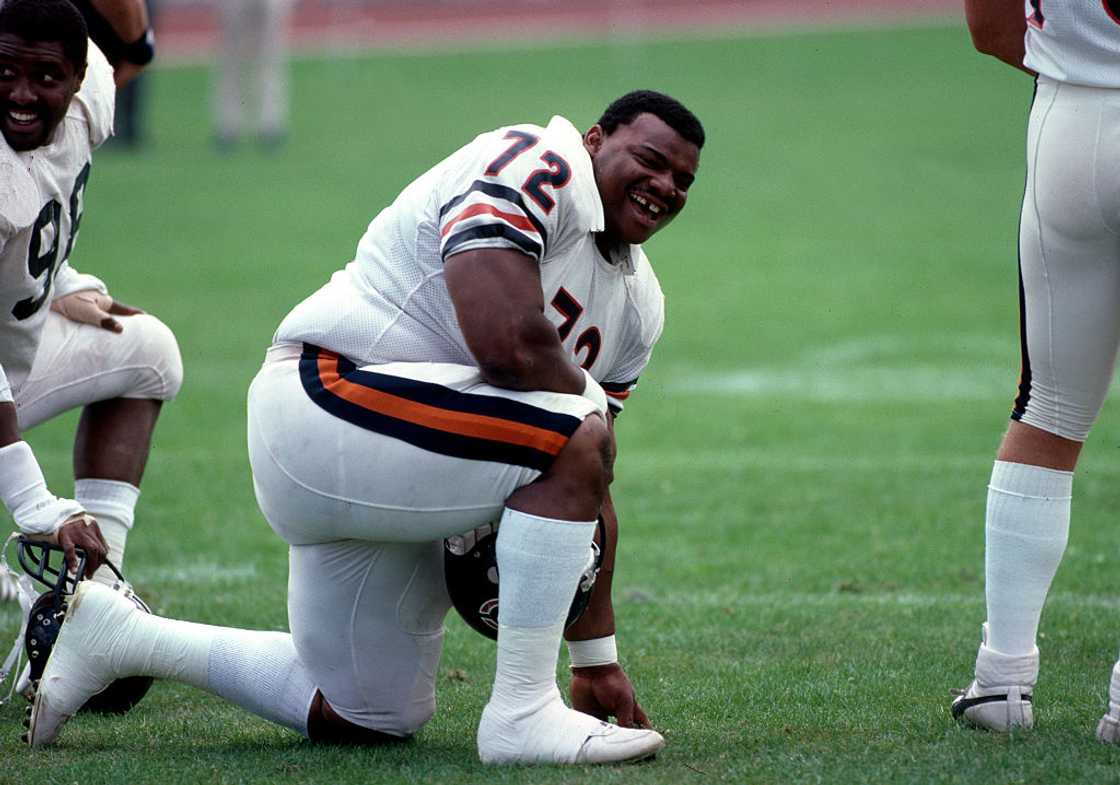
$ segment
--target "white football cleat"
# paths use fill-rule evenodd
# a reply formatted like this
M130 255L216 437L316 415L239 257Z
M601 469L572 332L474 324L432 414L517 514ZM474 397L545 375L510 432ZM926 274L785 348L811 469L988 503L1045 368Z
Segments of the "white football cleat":
M1037 647L1028 655L1008 655L987 647L988 629L986 622L982 628L982 641L977 655L974 681L952 701L951 712L955 719L971 726L999 732L1007 732L1013 729L1030 729L1034 726L1033 703L1033 688L1037 680L1039 665L1039 653Z
M557 690L549 701L539 709L519 714L506 708L498 708L493 701L487 704L480 722L477 739L480 759L484 764L495 765L540 764L573 764L580 765L634 762L652 758L665 744L664 737L652 730L623 728L569 708L563 702Z
M138 612L137 606L119 593L94 581L82 581L71 598L58 636L36 689L25 739L31 746L42 746L54 742L62 726L94 695L102 691L117 678L112 667L112 642L129 623L129 615Z
M974 680L964 693L955 698L951 706L953 718L972 726L1000 732L1007 732L1015 728L1030 729L1034 725L1032 694L1018 685L1008 686L982 687Z

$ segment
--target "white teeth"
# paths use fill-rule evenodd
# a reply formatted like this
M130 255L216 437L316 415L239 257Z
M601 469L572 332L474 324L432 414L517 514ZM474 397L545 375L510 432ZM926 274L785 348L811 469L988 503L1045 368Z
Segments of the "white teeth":
M34 121L36 117L35 113L26 112L22 112L15 110L10 110L9 115L16 121L22 123L28 123Z
M636 203L642 206L654 216L659 216L662 211L661 207L652 203L644 197L635 193L631 193L630 198Z

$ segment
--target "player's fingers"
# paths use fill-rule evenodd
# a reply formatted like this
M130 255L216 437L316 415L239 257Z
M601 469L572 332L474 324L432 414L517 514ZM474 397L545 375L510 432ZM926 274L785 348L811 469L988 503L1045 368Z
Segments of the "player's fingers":
M635 701L633 714L634 726L632 727L639 727L645 729L652 729L652 725L649 720L643 709Z
M628 728L635 727L635 710L636 704L628 695L622 699L615 708L615 715L619 726Z
M115 315L135 315L145 313L142 309L136 308L114 300L109 307L108 312Z
M115 319L109 316L103 317L100 322L100 326L103 328L118 334L123 332L123 326Z
M73 542L68 538L62 543L64 550L64 560L67 567L67 571L71 573L76 573L78 568L78 562Z

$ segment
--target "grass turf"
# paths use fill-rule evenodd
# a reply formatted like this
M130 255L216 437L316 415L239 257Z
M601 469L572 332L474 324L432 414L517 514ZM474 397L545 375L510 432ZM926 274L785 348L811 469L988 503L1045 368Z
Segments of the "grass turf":
M621 653L647 711L670 742L658 762L632 768L483 770L472 741L493 668L493 647L450 616L435 719L407 746L365 751L316 747L201 692L161 683L128 718L76 718L56 749L29 752L18 742L20 705L0 706L0 783L555 782L1063 783L1120 781L1120 752L1092 740L1117 645L1113 531L1120 426L1109 407L1084 453L1071 544L1043 621L1037 730L1008 738L962 730L947 715L948 689L967 683L983 610L983 489L1018 374L1015 239L1030 81L971 52L963 28L934 28L654 43L298 61L294 68L294 128L289 146L273 157L247 146L224 158L208 146L206 73L189 69L155 72L150 117L155 144L136 155L105 151L95 167L74 265L105 277L118 297L159 314L179 336L187 371L183 394L162 416L128 558L128 573L158 613L211 623L283 630L287 554L254 507L244 445L244 393L280 317L349 258L366 222L415 175L482 129L562 113L586 127L611 98L647 85L678 95L703 118L710 136L688 210L648 248L667 295L667 330L654 361L622 419L615 495L624 527L616 595ZM54 488L68 493L72 414L28 434ZM16 614L1 609L0 632L15 633Z

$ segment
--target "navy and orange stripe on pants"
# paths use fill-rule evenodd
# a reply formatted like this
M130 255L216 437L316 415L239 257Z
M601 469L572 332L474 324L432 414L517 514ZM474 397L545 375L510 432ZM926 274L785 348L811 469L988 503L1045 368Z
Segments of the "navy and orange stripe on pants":
M582 419L500 397L465 393L440 385L361 369L344 357L306 343L300 361L301 382L312 401L329 413L361 428L396 438L435 453L472 460L482 460L547 470L579 425Z

